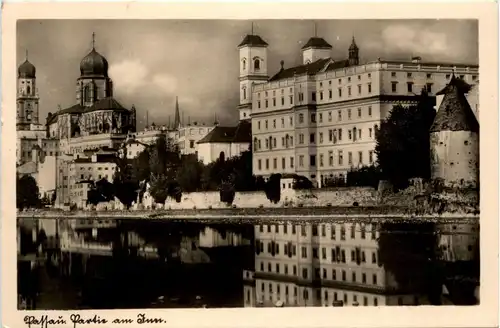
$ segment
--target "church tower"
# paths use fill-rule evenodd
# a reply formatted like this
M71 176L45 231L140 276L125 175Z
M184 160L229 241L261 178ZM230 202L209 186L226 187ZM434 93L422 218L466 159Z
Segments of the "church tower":
M39 124L39 98L36 86L36 69L34 65L28 61L28 53L26 50L26 59L18 68L17 99L17 111L16 122L17 130L29 130L31 124Z
M306 44L302 47L302 51L303 63L305 65L312 63L320 59L325 59L331 57L332 46L328 42L322 38L317 36L317 26L318 25L314 24L314 37L311 37Z
M267 49L268 45L260 36L253 34L253 23L251 34L246 35L242 42L238 45L239 53L239 63L240 67L239 72L239 89L240 99L238 108L240 115L240 121L246 121L251 119L252 99L252 87L254 84L263 83L268 80Z
M355 66L359 65L359 49L357 45L356 44L354 36L353 35L351 46L350 44L349 51L348 59L349 63L349 66Z
M89 107L100 100L108 97L112 97L112 82L108 75L108 62L105 57L98 53L95 48L95 32L92 35L92 49L90 53L81 60L80 67L81 76L77 79L76 92L76 99L78 104L83 107Z

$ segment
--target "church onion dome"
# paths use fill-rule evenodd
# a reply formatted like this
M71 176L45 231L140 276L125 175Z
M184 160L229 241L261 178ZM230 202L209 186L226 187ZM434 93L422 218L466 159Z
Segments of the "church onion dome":
M239 47L247 46L258 47L267 47L268 45L260 36L256 35L246 35L246 36L243 40L238 46Z
M91 52L81 60L80 67L81 76L101 76L108 77L108 62L105 57L100 54L93 48Z
M320 37L311 37L308 41L302 48L303 49L311 48L322 49L332 49L332 47L327 41Z
M35 66L26 59L19 67L18 70L18 78L35 78L36 76L36 70Z
M479 132L479 124L475 116L465 95L471 87L465 81L458 79L453 75L448 85L435 95L444 95L443 99L436 114L433 124L429 132L454 131L462 131Z
M359 50L357 45L356 44L354 37L352 38L352 42L349 48L349 50Z

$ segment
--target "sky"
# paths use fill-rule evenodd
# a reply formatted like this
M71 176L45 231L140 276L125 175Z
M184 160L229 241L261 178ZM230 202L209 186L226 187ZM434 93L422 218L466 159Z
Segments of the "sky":
M58 105L65 108L76 104L76 81L79 76L79 63L92 50L92 32L96 34L96 50L108 59L109 73L114 85L114 97L124 106L129 108L134 104L137 110L138 127L144 127L148 112L149 123L164 124L174 119L175 97L179 96L179 106L185 121L213 123L215 113L219 121L226 125L236 124L238 119L239 59L237 46L251 30L251 21L240 20L18 20L17 33L17 64L24 62L27 49L30 62L36 66L40 103L40 117L44 120L48 113L57 111ZM332 59L345 59L353 35L360 50L360 63L381 59L390 60L407 60L413 56L421 56L423 61L471 64L478 64L478 20L254 20L254 34L260 35L268 44L268 71L271 76L279 70L282 59L286 68L301 64L301 47L314 33L315 23L318 36L322 37L333 46Z

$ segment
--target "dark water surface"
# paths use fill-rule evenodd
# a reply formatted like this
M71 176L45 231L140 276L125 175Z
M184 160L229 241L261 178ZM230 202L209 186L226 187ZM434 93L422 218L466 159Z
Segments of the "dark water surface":
M91 309L217 307L310 306L449 305L473 305L479 303L479 224L464 221L451 223L376 221L342 222L267 221L260 224L231 224L188 221L52 219L30 220L18 220L18 281L19 307L34 309Z

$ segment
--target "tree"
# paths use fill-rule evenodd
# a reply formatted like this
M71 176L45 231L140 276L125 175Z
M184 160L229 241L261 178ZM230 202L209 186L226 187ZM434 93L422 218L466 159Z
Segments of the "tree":
M400 105L394 106L388 118L382 121L380 128L376 133L376 146L375 150L383 177L391 182L396 189L401 189L406 187L409 178L417 177L426 178L430 178L430 138L429 131L435 116L435 111L433 105L434 99L428 96L423 90L417 106L404 107Z
M128 210L132 204L137 198L139 186L139 182L134 175L134 171L132 166L126 156L126 151L123 158L116 157L116 164L117 164L115 172L113 179L113 184L115 192L115 195Z
M104 178L92 184L87 194L87 203L90 204L96 205L101 202L108 202L113 200L115 195L114 185Z
M222 181L219 192L220 194L220 200L228 204L232 204L234 200L235 196L235 184L234 182L235 178L235 174L231 174L227 180Z
M151 180L151 186L149 191L155 202L163 204L168 196L169 182L165 175L162 175L157 177L153 176Z
M352 169L347 173L347 183L346 181L347 186L365 186L370 187L377 188L381 175L380 168L374 165L369 166L365 166L360 168Z
M265 192L267 197L271 202L276 204L280 201L281 193L281 174L272 174L268 180L265 186Z
M193 192L202 189L202 178L204 167L203 163L199 161L196 156L187 155L182 158L182 164L177 172L176 179L183 191L189 192Z
M16 184L16 198L17 208L21 209L38 207L40 204L39 188L38 188L36 180L32 176L28 175L24 175L20 177L17 175Z
M150 165L149 160L150 162L150 150L149 148L145 148L137 157L133 159L133 163L132 164L134 172L134 174L138 180L139 181L149 181L150 175L151 174Z

